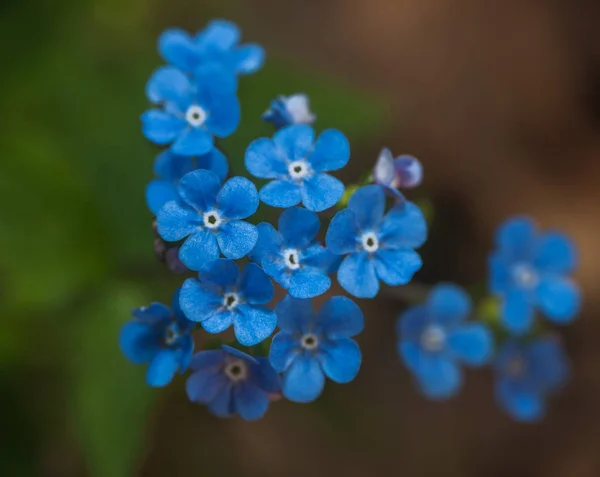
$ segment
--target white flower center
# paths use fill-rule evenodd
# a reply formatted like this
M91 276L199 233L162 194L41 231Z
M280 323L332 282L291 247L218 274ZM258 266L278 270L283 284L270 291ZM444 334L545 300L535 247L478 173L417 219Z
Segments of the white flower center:
M239 359L229 362L225 367L224 371L231 381L237 382L243 380L247 377L248 370L246 361Z
M293 249L288 249L283 252L285 264L289 269L294 270L298 269L300 267L299 254L297 250Z
M377 236L372 232L368 232L361 235L361 240L362 246L366 251L371 253L377 251L379 247L379 242Z
M294 95L287 98L286 105L287 110L292 119L292 124L310 124L315 121L315 116L311 113L307 96L299 94L300 95Z
M179 331L175 323L166 328L164 335L164 341L167 346L171 346L179 337Z
M207 118L207 114L205 110L201 107L197 105L191 105L187 110L185 116L186 121L193 127L198 127L202 126L205 122Z
M317 348L319 343L318 339L315 335L311 333L306 333L308 334L303 335L301 339L301 347L307 350L313 350Z
M239 303L240 302L239 297L237 294L232 292L229 292L224 294L223 301L223 305L226 309L231 310L233 310Z
M525 288L534 288L538 284L539 280L538 275L531 265L524 263L519 263L513 267L512 273L515 284L520 287Z
M288 165L288 169L290 177L295 180L299 180L303 179L309 175L310 169L309 165L306 161L302 160L296 160L298 161L293 161Z
M429 325L421 335L421 346L427 351L432 352L436 352L440 351L444 348L446 340L446 334L444 330L439 326L435 325Z
M218 228L222 221L220 216L217 211L212 210L204 213L203 218L204 225L206 228L213 229Z

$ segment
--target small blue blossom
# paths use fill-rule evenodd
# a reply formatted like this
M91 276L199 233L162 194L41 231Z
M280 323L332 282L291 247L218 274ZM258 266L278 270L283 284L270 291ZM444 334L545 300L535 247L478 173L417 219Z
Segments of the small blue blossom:
M303 124L310 125L314 123L316 117L310 110L308 95L300 94L295 94L287 97L281 96L271 102L270 108L264 113L262 117L264 121L273 123L278 129L288 126Z
M290 208L283 212L278 220L279 232L269 223L258 224L259 238L255 247L251 253L250 258L261 265L266 273L270 276L294 297L299 298L311 298L322 294L330 288L331 281L328 275L333 264L337 261L337 257L315 241L320 225L317 214L306 209L300 208Z
M168 202L160 211L157 218L157 229L160 236L167 241L178 241L187 237L179 252L180 259L190 270L199 270L207 264L219 258L220 253L231 259L239 259L249 253L255 245L258 238L258 232L255 226L242 220L254 214L258 206L258 194L254 185L247 179L240 177L232 177L222 187L219 178L215 173L205 170L196 170L185 175L181 180L178 188L180 200Z
M190 365L192 372L186 383L187 395L192 402L207 405L210 412L219 417L227 417L237 414L243 419L250 421L259 419L265 414L268 408L271 396L279 394L281 390L280 379L269 363L268 359L263 357L255 358L223 344L222 350L212 350L199 352L193 356Z
M545 399L547 395L561 387L568 378L569 370L569 364L559 340L552 336L546 335L529 342L518 342L514 340L508 341L502 345L498 353L495 365L497 375L495 387L496 398L500 406L516 419L524 421L535 421L541 419L545 412Z
M571 323L579 311L581 304L580 290L576 283L567 276L575 270L578 262L578 254L575 246L569 238L557 232L539 233L531 219L523 217L517 217L507 221L499 227L496 236L497 250L490 256L490 291L502 299L501 316L502 322L507 329L516 334L522 334L531 329L535 316L535 310L539 309L549 321L559 324Z
M193 37L183 30L174 28L164 31L158 39L158 50L162 57L170 64L184 71L193 72L200 66L208 64L216 64L236 74L250 74L259 70L264 63L265 55L263 48L255 44L248 44L239 46L240 36L240 30L234 23L223 20L212 20L205 29L199 32Z
M383 187L391 195L399 198L403 197L398 189L408 189L417 187L421 184L423 177L423 169L421 164L415 157L408 155L402 155L395 159L390 150L385 147L381 152L373 171L373 178L375 183Z
M322 211L336 204L345 192L343 182L323 172L344 168L350 158L350 149L348 141L342 133L333 129L326 130L314 142L314 131L309 125L293 125L279 130L272 139L262 138L252 142L246 152L245 163L249 172L256 177L273 180L261 189L260 198L263 202L274 207L287 208L302 203L307 209L318 212Z
M290 400L298 402L312 402L322 393L325 382L325 376L337 383L348 383L355 378L359 370L362 358L358 344L350 338L362 332L363 326L363 316L359 307L349 299L341 296L330 298L315 316L310 300L296 299L288 296L276 306L279 327L281 331L274 336L271 346L269 358L274 369L278 372L283 373L282 386L283 395Z
M327 248L332 252L339 255L347 255L339 267L337 277L340 284L348 293L360 298L374 298L379 290L379 279L390 286L407 284L422 265L421 257L413 250L425 243L427 232L426 222L422 213L416 205L410 202L402 202L396 205L385 214L385 195L383 189L376 184L359 188L351 197L347 208L337 213L330 223L326 237Z
M269 278L257 264L249 263L241 273L235 262L224 259L218 259L205 267L199 274L198 279L188 278L181 288L180 305L187 318L196 322L200 322L203 328L210 333L221 333L233 325L236 338L243 346L253 346L263 341L273 333L277 323L276 313L265 306L273 298L274 288Z
M228 164L226 158L217 148L202 156L196 157L179 156L168 150L161 152L157 157L154 164L154 172L158 177L150 182L146 189L146 200L149 208L155 216L167 202L178 199L177 187L180 179L186 174L192 170L203 169L209 170L217 174L221 182L226 178L228 171Z
M426 303L409 309L402 313L397 322L397 331L399 335L397 350L407 367L415 376L424 394L433 399L446 399L455 395L460 388L462 381L462 374L458 363L473 366L482 366L490 361L493 350L493 337L488 327L480 323L467 322L471 309L471 300L462 288L449 284L437 285L430 293Z
M120 333L120 346L123 353L131 362L138 364L150 362L145 379L149 385L155 387L164 387L171 381L178 370L182 373L186 370L193 352L194 342L190 333L196 325L184 316L179 307L179 290L175 293L172 309L160 303L152 303L150 306L136 309L132 312L134 318L123 326Z
M232 74L222 69L210 65L198 68L192 79L173 67L161 67L151 76L146 88L147 97L154 103L162 105L164 109L150 109L141 116L143 132L146 138L158 145L165 145L169 144L173 153L186 156L199 156L209 153L214 147L214 136L223 138L232 134L238 127L240 120L240 107L236 92L236 79Z

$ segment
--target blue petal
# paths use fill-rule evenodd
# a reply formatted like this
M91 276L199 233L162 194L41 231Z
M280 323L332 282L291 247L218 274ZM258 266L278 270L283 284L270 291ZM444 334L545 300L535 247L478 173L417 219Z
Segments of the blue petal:
M226 95L212 96L207 103L209 114L206 121L206 125L210 133L220 138L224 138L229 136L235 132L239 125L241 118L241 112L239 100L234 94L227 94Z
M232 100L237 103L236 89L237 91L238 83L235 74L222 64L207 62L194 69L194 85L196 89L196 96L200 104L209 110L209 117L219 112L219 114L226 113L231 109ZM210 118L207 118L208 125ZM238 105L238 113L239 111L239 102Z
M146 92L147 96L151 102L156 103L167 102L176 104L180 112L185 112L192 102L192 86L188 77L182 72L175 68L166 66L158 68L151 76L146 86Z
M161 208L168 202L176 200L178 197L177 189L175 185L167 180L156 179L151 181L146 188L146 201L150 210L154 215L158 215Z
M289 294L296 298L312 298L323 294L331 287L331 279L323 272L315 268L305 267L292 272L288 290Z
M244 360L252 364L258 364L258 362L254 357L235 348L227 345L221 345L221 348L230 355Z
M344 134L337 130L333 129L329 129L322 132L315 144L313 151L310 155L309 160L313 169L318 172L325 171L331 171L341 169L347 164L350 157L350 146L348 141Z
M539 388L545 392L555 390L565 383L569 374L569 364L564 350L559 340L551 336L547 336L538 339L530 344L525 353L532 381L536 383Z
M332 253L326 248L320 245L316 244L310 246L303 251L300 258L302 265L315 268L322 271L327 274L331 274L336 272L341 262L341 257Z
M430 323L429 316L429 311L425 305L417 305L407 309L398 317L396 330L401 339L419 342L421 335L425 328Z
M315 322L315 328L328 338L333 339L355 336L363 330L364 322L362 311L353 301L346 297L340 296L329 298L318 311Z
M431 354L421 353L420 363L416 374L422 390L426 396L432 399L447 399L455 395L458 391L462 383L462 376L459 368L454 362L438 354Z
M331 221L326 234L326 244L328 249L332 252L340 255L357 251L357 237L359 233L354 213L347 209L337 213Z
M417 158L409 155L400 155L394 162L394 170L397 181L397 187L406 188L415 188L421 184L423 177L423 166Z
M277 326L277 317L275 312L262 305L253 305L243 304L238 306L239 311L234 321L234 329L236 338L241 345L248 346L253 346L263 341L271 335Z
M418 343L411 341L398 341L397 346L397 350L398 354L401 358L408 369L415 374L419 372L420 368L421 359L421 355L423 351L421 347Z
M278 258L273 258L273 256L265 256L261 262L261 264L265 272L283 288L287 290L290 286L292 274L292 271L285 265L283 261Z
M153 387L163 387L170 383L179 368L178 354L176 350L168 349L159 352L152 360L148 368L146 376L147 384Z
M532 390L523 387L506 378L502 377L497 381L495 391L496 397L500 405L510 414L516 419L529 422L538 420L542 418L545 411L545 407L540 395Z
M218 389L217 393L208 405L209 411L216 416L223 418L232 416L234 414L233 395L233 383L227 378L227 384Z
M319 230L320 224L317 214L306 209L297 207L286 210L279 216L278 227L281 234L287 247L302 249L308 246L312 242Z
M493 350L493 336L488 327L482 324L468 324L452 330L448 331L448 346L453 355L463 362L473 366L481 366L488 363L492 356Z
M188 397L191 402L203 404L209 404L221 390L226 389L229 385L229 379L218 369L202 369L192 373L186 381L186 390Z
M371 230L377 226L382 220L385 210L385 195L383 189L377 185L371 185L362 187L352 194L348 203L348 208L354 213L357 226L363 230Z
M271 365L268 358L264 357L256 358L257 364L251 364L252 379L257 386L268 393L277 393L281 392L281 381L280 377Z
M288 399L295 402L310 402L315 400L322 392L325 382L325 378L319 361L306 353L302 353L296 357L283 376L282 389L284 396Z
M427 300L427 305L432 320L437 322L445 326L451 326L467 319L471 311L472 306L470 296L459 286L452 284L439 284L430 293Z
M179 258L188 269L198 271L211 262L219 258L219 248L215 236L211 233L204 230L199 230L187 238L179 251Z
M210 318L218 311L222 304L223 298L214 288L203 285L199 280L190 278L185 281L181 288L179 299L179 304L183 312L188 319L195 322L200 322Z
M217 285L220 289L225 290L235 287L239 277L239 269L237 264L231 260L223 259L219 259L210 263L200 272L199 276L200 280L204 283Z
M489 257L488 262L488 277L490 292L494 294L501 295L506 292L508 288L512 285L512 280L510 272L505 260L500 254L494 254Z
M154 173L159 177L173 182L179 180L184 175L194 169L191 158L174 154L169 148L157 155L153 167Z
M384 217L379 230L380 247L393 248L399 248L403 247L416 248L420 247L425 241L427 237L427 223L420 209L414 204L410 202L404 202L393 207Z
M513 289L508 292L502 305L501 310L502 323L511 332L519 335L523 334L529 330L533 324L534 318L534 311L532 307L528 302L526 293L517 289Z
M209 22L205 29L198 33L195 39L197 46L201 49L228 50L235 46L239 41L240 35L240 30L235 24L229 21L220 19L216 19Z
M236 67L236 72L240 74L251 74L259 70L263 66L265 58L265 52L261 46L254 44L247 44L237 49L234 53L234 60Z
M245 420L252 421L261 418L267 411L269 404L269 398L267 393L256 386L251 382L247 380L242 382L241 382L234 388L233 395L233 402L236 413Z
M215 173L221 181L224 181L227 176L229 170L229 166L225 156L218 148L213 148L210 152L200 157L196 158L196 168L209 170Z
M361 363L362 358L360 349L357 343L353 339L343 337L333 340L326 340L321 343L319 355L324 373L331 380L338 383L347 383L353 380L358 373Z
M291 333L302 333L306 326L314 317L314 312L312 307L311 300L305 299L297 299L288 295L276 305L275 312L278 318L278 325L281 330Z
M204 212L213 208L216 202L217 195L221 187L219 177L213 172L206 170L195 170L183 176L179 184L179 192L182 199L188 204L200 212Z
M281 331L274 336L270 346L269 359L271 364L275 370L280 373L284 372L290 365L294 359L301 351L300 343L298 339L294 334L283 331Z
M534 259L535 268L550 272L566 274L573 272L579 263L577 250L573 242L563 234L553 232L545 234L539 238Z
M316 212L320 212L334 206L341 198L344 193L345 188L343 183L337 179L325 173L318 173L304 180L301 190L303 205L308 209Z
M178 29L168 29L161 34L158 41L158 49L161 56L169 63L177 67L187 71L191 71L197 66L198 58L198 54L196 50L191 37L185 31Z
M507 220L499 227L496 233L496 241L497 245L503 254L508 258L514 261L529 261L532 257L536 231L534 222L530 219L526 217L518 217Z
M178 241L197 231L197 225L198 215L196 211L175 201L172 201L165 204L160 210L157 219L157 230L162 239L169 241Z
M190 334L186 334L180 337L179 344L179 357L178 355L180 373L183 374L187 369L189 365L194 349L194 339Z
M142 130L145 137L156 144L160 145L164 145L171 142L180 135L187 125L186 121L175 116L159 110L154 109L145 112L141 117L142 123Z
M256 226L240 220L233 220L235 221L227 222L220 226L219 233L217 236L218 244L222 254L226 257L232 259L238 259L243 257L249 253L254 247L258 238L258 231Z
M245 165L250 174L256 177L266 179L272 179L289 175L288 168L283 150L276 145L271 139L261 138L252 142L247 149L245 155Z
M205 320L201 322L201 325L206 332L213 334L217 334L222 332L226 330L233 324L237 314L236 312L228 311L229 310L218 308L214 314Z
M138 308L132 311L132 315L147 324L152 325L161 325L165 326L171 321L172 315L171 309L162 303L153 302L150 306Z
M161 349L161 334L156 331L149 325L138 321L131 321L122 326L119 338L120 348L127 359L134 363L138 364L150 361Z
M379 249L372 260L378 278L389 285L394 286L407 284L411 280L413 276L422 266L422 261L418 253L408 249L400 250L385 250Z
M302 195L300 186L292 182L285 180L274 180L262 187L259 194L260 198L264 203L273 207L284 208L292 207L298 204L302 199Z
M250 254L250 259L260 264L265 257L268 256L278 254L282 246L282 239L280 235L271 224L263 222L263 223L258 224L257 229L259 234L257 242L254 248Z
M171 150L175 153L180 155L189 156L202 155L210 152L213 147L213 138L206 130L198 127L187 127L177 138L171 147Z
M563 324L571 322L579 312L581 307L581 294L579 288L572 280L558 276L552 275L547 275L542 277L536 291L536 295L539 306L548 319L556 323Z
M233 177L224 184L217 197L217 202L219 209L223 216L229 219L244 219L254 214L258 208L259 202L258 193L254 184L246 178L240 177Z
M389 149L383 148L378 158L373 171L374 183L381 185L390 186L394 180L395 176L394 163L394 158L392 153Z
M347 256L339 267L337 275L338 281L343 288L349 293L359 298L372 298L376 296L379 290L379 282L376 275L374 266L368 255L364 252L359 252Z
M290 161L307 159L306 158L314 143L314 131L312 127L308 125L291 125L280 130L274 135L273 140L278 147L281 148L286 159Z
M226 355L224 351L217 349L213 350L203 351L197 353L191 358L190 365L190 369L195 371L200 370L206 370L210 369L216 372L223 365Z
M247 303L253 304L265 304L273 300L274 290L273 284L264 271L257 265L253 263L249 263L244 269L241 276L239 288L243 295Z

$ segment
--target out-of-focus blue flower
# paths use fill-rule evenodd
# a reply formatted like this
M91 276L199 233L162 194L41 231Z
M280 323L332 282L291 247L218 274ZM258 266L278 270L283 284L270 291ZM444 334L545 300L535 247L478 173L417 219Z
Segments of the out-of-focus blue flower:
M274 289L269 278L257 264L249 263L241 274L235 262L224 259L218 259L205 267L199 274L198 279L188 278L182 286L180 297L180 305L187 318L196 322L200 322L204 329L210 333L221 333L233 324L236 338L243 346L252 346L261 342L272 334L278 321L275 312L264 306L273 299Z
M467 322L471 309L471 300L461 287L449 284L435 286L425 304L407 309L398 319L397 328L399 339L397 350L407 367L415 376L424 394L433 399L446 399L455 395L461 387L462 376L459 364L474 366L482 366L490 361L493 350L493 337L488 327L480 323Z
M219 417L227 417L237 414L244 419L250 421L259 419L265 414L269 406L270 396L281 392L281 388L279 375L272 368L267 358L255 358L223 344L222 350L201 351L193 356L190 365L192 372L186 383L187 395L192 402L207 405L210 412Z
M385 214L385 197L383 189L376 184L359 188L351 197L347 208L337 213L330 223L326 237L327 248L332 252L339 255L347 255L339 267L337 274L338 281L347 292L359 298L374 298L379 290L379 280L393 286L405 284L409 282L414 274L422 265L421 258L414 250L426 241L427 229L425 218L419 208L411 202L403 202L396 205Z
M214 66L205 66L197 69L192 80L182 72L172 67L161 67L151 77L146 88L147 97L154 103L162 105L163 109L151 109L142 114L142 129L146 138L158 145L171 144L171 150L176 154L187 156L199 156L209 153L213 148L214 141L213 136L226 137L232 134L238 127L240 120L240 107L236 92L236 79L231 73Z
M155 387L164 387L171 381L178 370L182 373L187 369L193 352L194 342L190 333L195 325L184 316L179 307L179 290L175 293L172 309L160 303L154 303L147 307L135 309L132 313L135 318L123 326L120 333L120 347L125 356L131 361L137 364L150 362L146 377L148 385Z
M496 397L500 406L516 419L524 421L536 421L543 417L545 410L545 399L548 394L562 386L568 377L569 371L569 364L559 340L552 336L544 336L529 342L508 341L501 346L496 359L495 366L497 374L495 388Z
M499 227L496 236L496 251L490 256L490 291L502 299L501 316L502 322L507 329L516 334L522 334L531 329L535 316L535 310L539 309L550 321L559 324L569 323L576 317L581 305L581 295L577 284L567 276L575 270L578 262L578 256L576 248L572 241L558 232L539 233L531 219L524 217L517 217L508 220Z
M263 48L255 44L248 44L239 46L240 36L240 30L234 23L223 20L212 20L205 29L199 32L193 37L183 30L179 29L168 29L161 34L158 41L158 50L162 57L170 64L184 71L193 73L198 67L208 64L216 64L236 74L250 74L259 70L264 63L265 55Z
M205 169L216 173L222 182L226 177L228 172L228 164L226 158L217 148L202 156L196 157L179 156L168 150L161 152L157 157L154 164L154 172L158 177L150 182L146 189L146 200L149 207L155 216L166 203L173 200L177 200L178 196L177 187L180 179L187 173L197 169Z
M408 155L402 155L395 159L390 150L385 147L381 152L373 171L373 178L375 183L383 187L391 195L399 198L403 197L398 189L408 189L417 187L421 184L423 177L423 169L421 164L415 157Z
M328 274L337 257L314 240L320 226L317 214L306 209L300 208L291 208L283 212L279 217L279 232L269 223L258 224L259 238L255 247L251 253L250 258L260 264L268 275L270 276L294 297L299 298L310 298L320 295L329 289L331 282Z
M340 296L329 299L315 316L310 300L296 299L288 296L275 307L281 331L274 336L269 355L270 362L277 372L283 373L282 390L285 397L295 402L309 402L315 400L322 392L326 376L334 382L345 383L352 381L358 373L361 362L361 354L358 344L350 338L360 333L363 328L363 316L359 307L348 298Z
M303 94L295 94L287 97L281 96L271 102L270 107L262 116L263 120L274 124L277 129L292 125L298 125L302 124L309 125L313 124L317 117L310 111L309 98Z
M238 259L249 253L255 245L258 238L258 232L255 226L242 220L254 214L258 206L258 194L253 183L243 177L232 177L222 187L219 178L215 173L205 170L196 170L185 175L180 181L178 189L180 200L169 202L162 207L157 218L157 229L160 236L167 241L178 241L187 237L179 252L180 259L191 270L199 270L207 264L219 258L220 253L231 259Z
M326 130L314 142L314 131L309 125L294 125L279 130L272 139L262 138L252 142L246 152L245 163L249 172L256 177L273 180L260 190L260 200L274 207L287 208L302 203L307 209L318 212L334 206L343 195L344 189L343 182L323 172L340 169L346 165L350 156L349 142L341 132L333 129Z

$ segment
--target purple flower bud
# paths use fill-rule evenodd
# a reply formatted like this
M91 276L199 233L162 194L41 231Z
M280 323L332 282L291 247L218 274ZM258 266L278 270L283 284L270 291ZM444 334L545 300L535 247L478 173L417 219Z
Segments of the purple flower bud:
M166 265L170 271L176 274L182 274L189 270L182 262L179 258L179 247L172 247L167 250L165 256Z
M421 184L423 177L423 169L421 164L415 157L408 155L404 155L394 158L390 150L385 147L381 152L373 171L374 182L382 186L394 195L398 196L400 194L398 189L408 189L417 187Z

